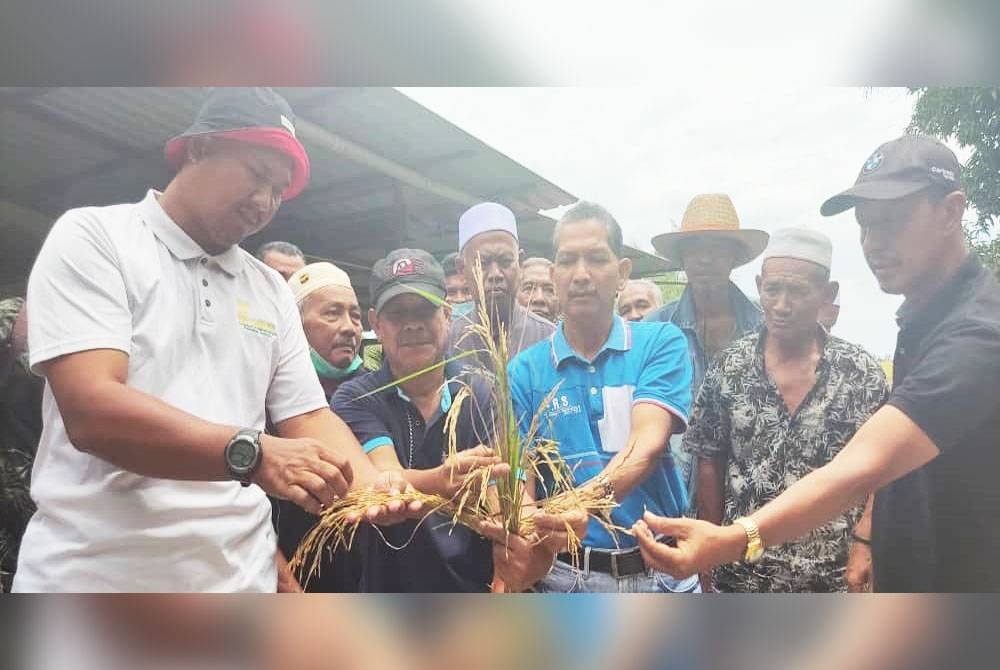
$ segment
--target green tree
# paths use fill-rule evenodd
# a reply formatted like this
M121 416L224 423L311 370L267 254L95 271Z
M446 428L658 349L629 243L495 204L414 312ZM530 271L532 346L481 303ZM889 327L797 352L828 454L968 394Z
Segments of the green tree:
M966 222L966 235L974 252L1000 276L1000 238L997 234L1000 226L1000 88L967 88L915 88L910 91L916 98L909 129L938 137L943 140L954 139L962 148L972 148L972 153L963 168L963 185L970 203L976 210L979 219Z

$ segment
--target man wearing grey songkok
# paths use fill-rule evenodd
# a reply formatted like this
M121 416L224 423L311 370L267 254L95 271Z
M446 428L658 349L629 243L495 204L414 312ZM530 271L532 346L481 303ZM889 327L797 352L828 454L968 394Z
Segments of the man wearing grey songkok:
M888 391L881 366L861 348L830 335L817 321L820 308L832 300L834 288L829 280L832 254L831 241L823 234L802 227L777 231L771 236L757 283L766 324L759 331L739 340L723 351L707 373L682 445L698 459L698 517L727 525L757 510L812 470L829 462L884 400ZM773 548L760 563L725 565L714 572L714 588L726 592L823 592L867 589L870 581L870 498L868 505L845 514L795 543ZM713 587L713 575L703 574L703 589Z

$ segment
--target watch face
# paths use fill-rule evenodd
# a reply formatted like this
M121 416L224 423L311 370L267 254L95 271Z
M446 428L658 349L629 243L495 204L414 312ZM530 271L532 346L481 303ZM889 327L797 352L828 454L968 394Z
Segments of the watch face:
M228 460L232 468L237 471L243 471L248 470L253 466L257 450L254 444L244 439L240 439L233 442L230 447L228 455Z

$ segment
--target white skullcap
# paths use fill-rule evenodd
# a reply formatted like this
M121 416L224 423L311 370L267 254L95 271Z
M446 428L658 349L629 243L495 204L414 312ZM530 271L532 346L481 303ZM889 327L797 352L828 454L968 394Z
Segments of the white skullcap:
M776 257L797 259L811 262L830 270L832 261L832 243L826 235L812 230L801 228L786 228L773 233L763 254L763 261Z
M341 286L353 290L349 276L337 266L328 262L317 262L305 266L294 273L288 280L297 304L301 304L308 296L317 290L329 286Z
M471 207L462 214L459 220L459 252L461 252L465 245L475 236L485 232L498 231L506 232L518 239L515 214L508 208L500 204L491 202L484 202Z

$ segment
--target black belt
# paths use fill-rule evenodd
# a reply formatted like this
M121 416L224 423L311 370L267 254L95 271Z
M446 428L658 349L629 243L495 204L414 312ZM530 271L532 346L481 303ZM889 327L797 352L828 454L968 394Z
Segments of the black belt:
M617 578L646 573L648 569L638 548L622 551L597 549L588 547L582 547L577 559L580 569L601 572ZM573 555L569 553L561 553L556 556L559 561L572 565L575 565Z

